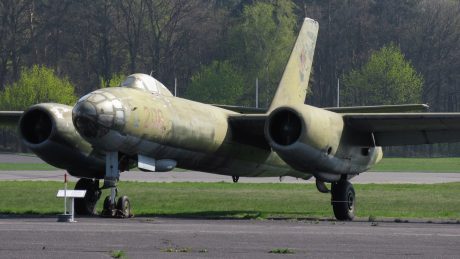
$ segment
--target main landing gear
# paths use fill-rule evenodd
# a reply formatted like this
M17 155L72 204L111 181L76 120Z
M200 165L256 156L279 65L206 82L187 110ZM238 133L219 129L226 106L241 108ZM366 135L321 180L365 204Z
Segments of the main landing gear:
M332 183L332 192L331 201L333 208L334 214L337 220L344 221L349 221L353 220L355 211L355 193L354 189L352 185L349 181L345 179L341 179L340 181Z
M78 215L89 216L96 215L96 205L102 193L99 187L99 180L87 179L83 178L78 180L75 187L75 190L86 190L86 194L84 198L80 199L75 199L75 213Z

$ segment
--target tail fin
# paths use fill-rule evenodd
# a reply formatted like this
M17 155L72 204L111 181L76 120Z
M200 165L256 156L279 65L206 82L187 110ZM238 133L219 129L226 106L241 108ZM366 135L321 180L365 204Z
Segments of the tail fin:
M270 111L280 106L290 104L303 104L305 100L312 66L318 32L319 26L317 22L309 18L305 18L286 67L270 107Z

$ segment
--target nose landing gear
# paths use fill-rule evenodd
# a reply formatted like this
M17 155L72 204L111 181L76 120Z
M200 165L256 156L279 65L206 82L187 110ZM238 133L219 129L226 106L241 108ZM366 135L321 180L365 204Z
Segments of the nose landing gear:
M119 179L120 171L118 167L119 163L118 158L118 152L107 152L106 155L106 172L104 180L104 184L103 188L109 188L111 192L109 196L106 197L104 201L103 210L100 216L107 217L111 217L128 218L134 216L131 212L131 205L129 200L127 196L121 196L116 203L116 198L118 191L116 185Z
M131 205L128 197L126 196L119 197L118 201L115 203L112 202L110 196L106 196L105 200L104 201L103 210L101 214L102 217L123 218L128 218L134 216L131 212Z
M110 152L106 154L106 169L103 186L99 188L99 180L89 179L85 179L83 178L78 181L75 187L76 190L86 190L86 196L82 199L75 199L75 211L77 215L91 216L96 215L96 205L102 193L102 189L110 189L110 195L105 198L101 215L103 217L107 217L128 218L133 216L131 209L131 204L129 198L126 196L121 196L116 202L118 191L116 186L119 179L120 174L118 162L118 152Z

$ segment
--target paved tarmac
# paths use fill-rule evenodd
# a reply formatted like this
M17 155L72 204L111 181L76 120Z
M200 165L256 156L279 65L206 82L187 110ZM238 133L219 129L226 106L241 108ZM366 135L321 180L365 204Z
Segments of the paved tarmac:
M90 218L80 218L77 223L57 223L55 218L9 218L0 220L0 258L109 258L111 251L118 250L123 251L128 258L276 258L280 257L299 258L458 258L460 254L460 224L388 223L351 222L343 223L339 222L232 220L207 220L148 218L120 219ZM270 254L275 249L288 249L294 254L286 255Z
M45 163L44 161L33 154L16 154L4 153L0 153L0 163Z
M352 179L352 183L402 183L425 184L453 182L460 182L460 173L441 173L401 172L366 172ZM156 173L136 171L122 172L120 179L122 181L157 182L232 182L232 177L192 171L178 172ZM0 171L0 180L31 180L54 181L63 181L65 170L58 170L56 171ZM240 177L239 183L280 183L279 177L260 178ZM313 183L313 179L308 181L291 177L283 177L281 183ZM77 178L69 177L70 181L77 181Z

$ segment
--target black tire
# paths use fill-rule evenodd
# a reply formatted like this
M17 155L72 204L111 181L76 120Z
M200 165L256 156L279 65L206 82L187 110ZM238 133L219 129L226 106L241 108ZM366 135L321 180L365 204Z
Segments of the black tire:
M106 217L114 217L115 215L116 209L115 211L116 204L112 204L111 201L110 196L106 196L104 200L103 206L103 210L101 214L101 216Z
M127 196L123 196L119 198L117 204L118 216L124 218L128 218L132 216L131 211L131 207L129 199Z
M332 201L331 201L333 208L334 214L337 220L342 221L349 221L353 220L355 213L355 192L353 186L350 182L345 180L340 181L332 184Z
M238 183L239 180L239 176L232 176L232 179L234 183Z
M96 215L96 205L101 196L101 192L99 188L99 181L92 179L87 179L83 178L78 180L75 186L75 190L86 190L86 194L84 198L75 199L75 211L76 215L89 216Z

